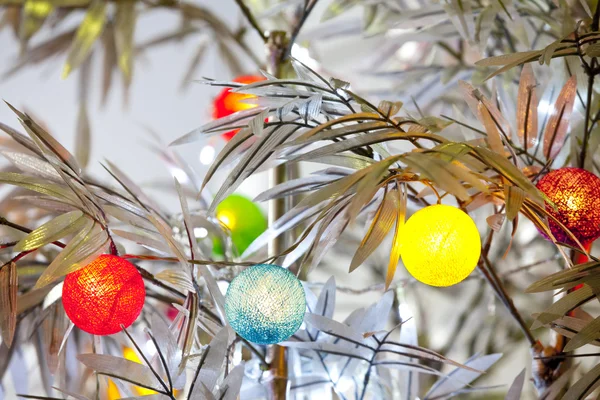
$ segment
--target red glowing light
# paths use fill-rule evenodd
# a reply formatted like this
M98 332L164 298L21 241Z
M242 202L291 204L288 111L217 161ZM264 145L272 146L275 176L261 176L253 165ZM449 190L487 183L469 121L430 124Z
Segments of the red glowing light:
M581 169L568 167L553 171L544 176L537 184L537 188L547 196L556 206L556 210L550 205L546 204L546 210L563 224L583 245L592 242L600 236L600 209L598 205L600 201L600 178L588 171ZM549 219L549 226L552 233L558 241L566 243L573 244L564 231L553 221Z
M121 331L121 324L128 327L135 321L141 312L145 299L145 291L143 279L133 264L117 256L111 255L101 255L85 267L67 275L64 280L62 296L63 305L67 315L74 324L83 331L96 335L110 335Z

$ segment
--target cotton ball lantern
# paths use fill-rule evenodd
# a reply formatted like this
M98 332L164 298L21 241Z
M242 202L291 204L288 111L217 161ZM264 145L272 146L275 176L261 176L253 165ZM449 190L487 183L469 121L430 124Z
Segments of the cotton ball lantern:
M263 345L278 343L287 339L297 331L303 321L306 307L305 293L301 283L291 272L277 265L265 264L258 264L246 269L233 279L226 293L225 312L230 325L241 337L251 342Z
M225 117L237 112L255 107L255 105L244 102L247 99L257 97L252 95L241 93L231 92L231 88L224 88L213 101L213 118L217 119ZM262 76L256 75L237 76L233 81L238 83L249 84L264 80L266 79ZM226 132L221 135L225 140L229 141L240 129Z
M432 205L419 210L409 218L403 228L401 238L401 255L403 263L411 275L419 281L428 285L442 287L454 285L465 279L475 268L479 260L481 249L481 239L474 221L464 212L458 208L447 205Z
M550 204L546 204L546 210L566 227L584 246L592 242L600 236L600 178L588 171L579 168L565 167L550 172L537 182L537 188L547 196L550 201L556 205L556 209ZM567 235L553 220L549 218L549 226L553 235L558 241L574 245L573 241Z
M218 220L229 229L232 242L239 254L243 253L251 243L267 229L267 220L263 212L258 205L254 203L249 199L241 195L234 194L225 198L222 202L217 205L215 212ZM223 254L223 251L218 242L215 242L213 249L216 254Z
M62 293L62 300L65 311L70 320L80 329L93 335L111 335L121 331L121 325L128 327L135 321L141 312L145 301L145 289L143 279L133 264L117 256L111 255L101 255L83 268L69 274L65 278Z

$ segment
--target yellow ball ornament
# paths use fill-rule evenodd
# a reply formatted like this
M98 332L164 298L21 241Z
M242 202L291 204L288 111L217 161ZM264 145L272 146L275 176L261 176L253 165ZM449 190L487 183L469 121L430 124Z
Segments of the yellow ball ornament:
M481 239L477 228L473 220L464 212L458 208L447 205L432 205L418 211L407 220L401 236L401 255L403 263L411 275L419 281L428 285L442 287L454 285L465 279L475 268L479 259L481 250Z

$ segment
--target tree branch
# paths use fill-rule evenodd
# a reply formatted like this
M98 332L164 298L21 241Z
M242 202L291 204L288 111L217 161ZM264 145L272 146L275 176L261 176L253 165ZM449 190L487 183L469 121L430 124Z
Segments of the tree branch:
M492 287L498 297L502 302L507 310L519 326L531 346L534 346L537 342L531 333L507 292L502 283L493 266L488 259L488 254L490 249L493 236L493 231L491 231L487 238L482 250L481 256L481 260L478 264L478 267L488 282Z
M510 314L517 323L531 346L535 345L536 341L514 304L511 298L506 291L488 258L486 254L482 254L482 258L487 269L480 264L480 269L488 281L490 283Z
M243 0L235 0L238 6L244 15L246 19L253 28L259 35L266 44L267 38L263 30L260 26L258 22L255 17L251 11L246 5Z
M301 16L297 22L294 26L290 35L290 39L288 45L285 57L289 57L291 54L291 50L303 26L311 13L317 4L318 0L305 0L303 11Z
M3 217L0 217L0 225L6 226L24 233L30 234L33 230L12 222ZM51 243L63 249L66 245L58 241L53 242Z

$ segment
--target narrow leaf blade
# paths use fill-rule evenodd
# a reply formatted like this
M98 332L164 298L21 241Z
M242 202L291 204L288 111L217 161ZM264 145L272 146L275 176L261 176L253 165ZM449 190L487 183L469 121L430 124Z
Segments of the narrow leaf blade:
M18 286L17 281L17 270L15 262L11 262L0 268L0 332L4 342L6 343L7 347L11 347L14 337L16 327L17 305L17 290Z
M570 117L573 109L577 88L577 82L576 75L573 75L563 87L554 105L553 112L547 124L543 138L544 141L543 146L544 154L547 159L554 159L561 149L564 143L564 139L568 131Z
M62 72L62 77L65 78L84 61L90 52L94 43L102 33L106 20L106 9L107 3L103 1L94 1L90 6L81 24L78 29Z
M537 113L538 101L535 87L536 83L532 68L530 64L523 65L523 67L520 79L517 101L517 109L516 113L517 121L517 131L520 142L526 150L532 147L536 143L538 124L538 111Z

